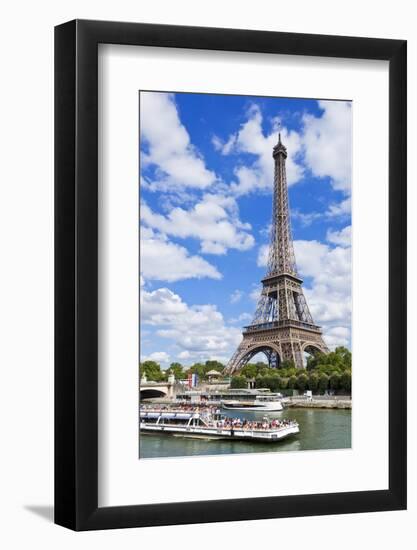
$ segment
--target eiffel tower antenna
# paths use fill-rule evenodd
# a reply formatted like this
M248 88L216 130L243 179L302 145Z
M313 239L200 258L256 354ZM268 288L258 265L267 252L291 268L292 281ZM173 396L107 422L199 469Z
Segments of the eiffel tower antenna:
M261 352L266 355L270 367L279 367L283 360L292 360L297 368L303 368L303 352L314 354L318 352L328 353L328 349L323 339L321 328L314 323L302 289L302 280L298 274L293 244L286 174L287 149L281 141L281 132L278 132L278 142L273 149L273 157L275 166L271 234L266 276L262 279L262 289L251 325L244 327L242 341L226 367L225 372L230 375L242 368L255 355Z

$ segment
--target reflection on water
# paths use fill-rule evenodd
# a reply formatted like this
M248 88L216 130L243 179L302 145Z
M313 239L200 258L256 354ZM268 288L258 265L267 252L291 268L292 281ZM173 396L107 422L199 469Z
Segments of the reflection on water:
M261 452L274 452L327 449L342 449L351 447L351 410L301 409L288 409L281 412L273 413L268 413L268 417L287 418L297 420L301 432L297 435L279 442L266 444L258 442L242 441L193 439L168 435L140 434L140 458L191 456ZM235 417L261 420L265 414L261 412L225 411L228 416Z

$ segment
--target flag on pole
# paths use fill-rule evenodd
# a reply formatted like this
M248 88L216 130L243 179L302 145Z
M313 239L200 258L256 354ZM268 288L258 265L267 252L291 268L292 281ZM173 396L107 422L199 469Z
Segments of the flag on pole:
M188 387L191 388L196 387L198 384L198 375L195 373L189 373L188 376Z

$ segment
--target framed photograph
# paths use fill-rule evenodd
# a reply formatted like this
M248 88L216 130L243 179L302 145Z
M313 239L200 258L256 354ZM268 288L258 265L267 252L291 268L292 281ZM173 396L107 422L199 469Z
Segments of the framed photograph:
M393 510L406 508L406 41L95 21L70 21L55 29L55 227L56 287L55 370L55 523L76 530L83 530Z

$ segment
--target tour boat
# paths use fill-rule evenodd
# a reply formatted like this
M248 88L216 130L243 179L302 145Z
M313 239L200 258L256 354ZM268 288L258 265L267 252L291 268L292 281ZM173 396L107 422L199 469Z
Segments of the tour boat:
M276 412L284 410L280 396L264 395L257 395L254 400L242 401L244 400L228 400L222 402L222 407L225 409L243 411L263 411Z
M140 409L140 432L144 434L167 434L186 437L210 439L227 439L272 442L282 440L292 435L299 433L299 427L297 422L292 420L269 420L266 416L260 421L253 421L226 417L218 411L199 411L198 408L194 410L166 410L154 408Z

